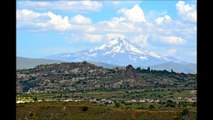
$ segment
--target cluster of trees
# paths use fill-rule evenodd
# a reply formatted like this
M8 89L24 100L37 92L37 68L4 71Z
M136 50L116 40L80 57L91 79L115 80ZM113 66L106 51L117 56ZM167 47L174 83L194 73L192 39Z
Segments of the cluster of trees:
M152 69L149 67L146 69L143 68L142 70L140 67L137 67L136 70L138 73L160 73L164 74L175 73L172 68L170 72L166 70L156 70ZM183 74L185 73L180 73Z

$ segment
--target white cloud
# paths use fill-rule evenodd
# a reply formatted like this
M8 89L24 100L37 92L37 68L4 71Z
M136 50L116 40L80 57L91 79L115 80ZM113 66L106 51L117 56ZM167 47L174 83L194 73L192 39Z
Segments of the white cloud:
M173 48L171 49L167 49L166 52L163 53L165 57L166 56L174 56L176 54L177 50L178 49Z
M136 43L141 46L146 47L148 46L148 40L147 42L149 35L145 35L141 34L136 36L135 35L132 39L132 42Z
M169 15L165 15L161 17L158 17L155 21L157 25L169 24L172 20L170 16Z
M107 34L107 36L108 40L112 40L111 39L120 37L121 38L126 38L126 36L122 34L118 33L111 33Z
M125 18L121 17L116 17L112 18L110 21L106 21L106 23L107 23L109 27L113 28L120 24L120 23L124 23Z
M182 18L182 19L187 21L196 22L197 17L197 13L195 5L191 5L187 4L183 1L178 1L176 5L176 8L178 13Z
M63 19L63 17L59 15L55 15L54 13L50 12L46 13L43 14L46 15L50 17L50 21L47 22L47 24L53 25L55 30L63 31L67 30L71 28L71 25L70 25L68 17L66 15Z
M183 39L179 37L173 36L163 36L165 37L160 37L161 41L168 44L174 44L178 45L185 44L186 41Z
M172 33L172 29L170 28L162 28L158 27L160 28L156 28L157 33L160 34L171 34Z
M142 32L143 30L142 28L133 23L128 21L123 17L114 17L110 20L106 21L102 21L98 22L95 26L96 26L97 31L106 32L124 33L135 32Z
M71 23L78 24L91 24L92 22L90 18L85 17L81 15L77 15L71 18Z
M17 10L17 15L16 13L17 17L16 15L17 19L18 20L22 20L26 21L31 20L38 17L39 15L39 14L34 12L30 10L24 9L20 10Z
M138 4L137 4L132 7L134 8L128 9L124 9L126 8L121 9L117 12L122 13L123 13L127 19L128 20L132 22L138 23L145 22L146 22L143 10L142 9Z
M84 32L82 33L77 32L79 33L71 33L73 32L70 33L65 35L64 40L65 38L66 43L70 44L74 44L89 43L94 43L103 42L101 41L105 38L100 34L89 34Z
M82 5L86 7L84 8L88 8L86 9L96 11L99 10L102 6L103 5L99 2L95 1L82 1ZM79 2L79 1L78 0L78 2Z
M70 18L67 16L63 16L55 14L51 12L46 12L40 13L25 9L21 9L23 10L17 10L17 28L20 29L27 29L31 31L38 31L36 32L43 31L78 31L89 32L93 32L97 29L91 25L92 22L90 18L85 17L81 15L77 15L71 18Z
M84 36L85 40L89 41L90 42L100 42L102 40L102 36L101 35L91 34L85 34Z
M73 32L71 31L76 32L82 32L85 33L83 32L89 33L97 31L96 30L96 28L91 25L84 24L86 25L80 24L71 24L72 26L70 30L67 31L69 31Z
M90 26L86 28L86 32L93 32L97 29L95 27L91 26Z
M42 30L44 28L49 29L53 29L57 31L63 31L67 30L71 28L71 25L69 24L69 20L67 16L63 17L59 15L57 15L51 12L42 13L38 13L30 10L24 9L20 10L17 10L17 27L20 28L25 28L25 27L33 29L40 29Z
M93 11L97 11L101 9L102 5L100 2L94 1L53 1L49 2L45 1L18 1L17 4L20 8L28 9L39 10L47 10L45 9L51 10L55 10L65 12L67 11L72 12L84 12Z

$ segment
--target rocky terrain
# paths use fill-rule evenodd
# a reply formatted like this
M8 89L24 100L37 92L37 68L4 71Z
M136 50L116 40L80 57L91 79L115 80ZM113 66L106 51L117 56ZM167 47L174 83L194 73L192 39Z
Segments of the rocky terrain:
M39 65L31 69L17 70L17 81L16 79L17 87L17 93L34 93L32 92L41 93L61 92L66 91L82 91L107 90L130 89L156 89L160 90L171 89L179 90L188 89L196 89L196 85L197 75L195 74L191 74L177 73L172 70L171 71L161 70L150 70L150 68L147 69L135 68L131 65L124 67L116 67L112 69L95 66L96 65L86 62L72 62L70 63L51 64L45 65Z

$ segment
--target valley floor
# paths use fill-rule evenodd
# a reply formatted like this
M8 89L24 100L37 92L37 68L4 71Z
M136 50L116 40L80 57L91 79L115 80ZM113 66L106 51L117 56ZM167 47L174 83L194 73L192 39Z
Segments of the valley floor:
M73 120L181 120L196 120L196 108L192 108L185 112L182 109L178 108L148 109L137 109L128 107L110 106L103 105L99 105L95 103L87 102L71 102L53 101L49 101L47 102L37 102L23 103L17 104L17 112L16 119L19 120Z
M148 91L140 90L118 90L116 91L86 91L54 93L33 93L17 94L16 99L16 105L17 107L16 112L17 116L17 120L196 120L197 112L196 90L184 90L180 91L174 90L166 91L152 90Z

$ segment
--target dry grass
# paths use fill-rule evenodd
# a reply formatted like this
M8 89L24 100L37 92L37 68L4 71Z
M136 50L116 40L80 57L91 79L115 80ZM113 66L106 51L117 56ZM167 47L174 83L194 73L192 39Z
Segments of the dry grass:
M146 110L130 109L112 108L114 107L103 106L91 103L81 102L42 102L40 103L35 103L17 104L17 120L26 120L24 119L33 120L172 120L179 115L180 110L175 109L169 110ZM189 113L191 114L189 118L187 119L194 120L196 119L196 113ZM85 107L85 106L89 108L85 111L81 109Z

